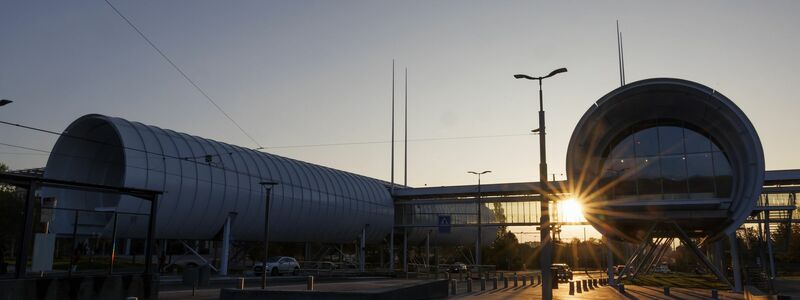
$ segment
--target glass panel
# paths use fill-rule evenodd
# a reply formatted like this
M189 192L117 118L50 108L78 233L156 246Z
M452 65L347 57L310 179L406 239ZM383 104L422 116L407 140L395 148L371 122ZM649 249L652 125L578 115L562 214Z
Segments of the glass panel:
M634 134L635 153L637 157L649 156L658 155L658 132L656 127L652 127L638 132Z
M686 158L682 155L673 155L671 156L665 156L661 158L661 172L664 194L665 199L687 198L687 181Z
M721 152L714 152L713 157L714 173L715 175L714 180L716 184L716 197L730 197L732 188L732 173L731 168L725 155Z
M603 178L601 182L602 186L613 186L602 197L608 199L636 198L641 199L672 199L730 197L732 185L731 169L727 159L708 137L692 130L676 126L658 126L641 130L624 138L610 151L602 170Z
M636 160L638 171L637 175L638 179L637 182L639 197L641 199L661 199L662 188L661 186L660 169L657 157L646 157L642 158L637 158Z
M711 143L709 139L702 135L696 132L689 129L684 129L686 152L687 153L710 152Z
M660 150L661 155L678 154L684 154L683 135L683 128L671 126L665 126L663 127L658 127L658 131L660 144Z
M634 157L634 140L632 135L625 138L616 145L611 153L610 157L617 158L630 157Z
M689 181L689 188L692 198L709 198L714 196L715 187L714 184L712 162L710 153L703 153L699 154L687 154L687 161Z

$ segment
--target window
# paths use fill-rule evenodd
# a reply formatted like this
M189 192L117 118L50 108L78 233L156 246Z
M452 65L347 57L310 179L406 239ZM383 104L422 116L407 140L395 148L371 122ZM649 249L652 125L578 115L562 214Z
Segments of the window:
M636 127L608 151L602 171L602 182L611 186L606 193L605 199L693 199L730 197L732 186L732 171L726 155L705 135L687 127L680 122L660 121L646 126Z

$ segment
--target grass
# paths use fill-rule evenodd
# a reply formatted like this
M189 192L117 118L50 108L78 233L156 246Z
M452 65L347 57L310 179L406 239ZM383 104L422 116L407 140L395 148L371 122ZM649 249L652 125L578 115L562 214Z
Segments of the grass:
M687 288L696 288L725 290L730 289L728 285L719 281L714 275L700 275L689 273L671 273L669 274L661 274L641 275L636 277L635 281L623 280L627 284L632 284L636 285L649 286Z

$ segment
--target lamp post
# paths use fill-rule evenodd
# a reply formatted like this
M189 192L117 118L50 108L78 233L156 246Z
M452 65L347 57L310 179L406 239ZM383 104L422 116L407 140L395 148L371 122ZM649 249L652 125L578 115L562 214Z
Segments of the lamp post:
M540 264L542 279L542 295L543 299L548 300L552 299L552 279L550 270L550 266L552 262L552 249L550 233L549 202L549 197L544 189L549 189L547 176L545 128L545 114L543 107L542 80L553 76L557 74L567 72L567 68L559 68L542 77L534 77L522 74L516 74L513 78L520 79L537 80L539 84L539 128L533 130L539 134L540 142L540 176L539 180L542 188L540 207L541 241Z
M492 172L489 170L480 172L468 171L468 173L478 175L477 198L476 205L477 211L477 228L476 251L475 263L478 267L481 263L481 252L480 254L481 238L482 234L481 229L482 229L481 222L482 218L481 217L481 179L480 181L481 175Z
M269 215L270 201L271 191L274 186L278 184L277 182L265 181L259 183L266 189L265 196L264 227L264 256L262 268L262 289L266 289L267 279L267 264L268 256L269 234Z
M0 99L0 106L4 106L13 102L13 101L6 99Z

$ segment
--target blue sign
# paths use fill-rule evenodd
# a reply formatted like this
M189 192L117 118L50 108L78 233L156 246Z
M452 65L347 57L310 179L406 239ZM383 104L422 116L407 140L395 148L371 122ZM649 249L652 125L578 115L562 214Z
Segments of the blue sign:
M438 217L438 221L439 233L450 233L451 229L451 216L449 215L439 215Z

